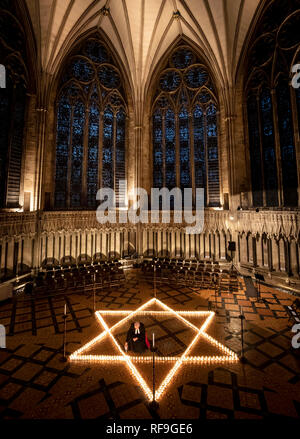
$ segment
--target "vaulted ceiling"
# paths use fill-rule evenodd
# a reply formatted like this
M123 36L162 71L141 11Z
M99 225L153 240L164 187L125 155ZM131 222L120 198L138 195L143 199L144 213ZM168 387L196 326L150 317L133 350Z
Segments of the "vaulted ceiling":
M71 0L26 0L36 36L43 70L51 74L56 72L64 55L80 35L90 29L98 27L104 31L122 60L136 96L143 90L159 60L171 44L180 36L187 37L203 49L220 79L225 84L230 84L234 76L243 45L260 0Z

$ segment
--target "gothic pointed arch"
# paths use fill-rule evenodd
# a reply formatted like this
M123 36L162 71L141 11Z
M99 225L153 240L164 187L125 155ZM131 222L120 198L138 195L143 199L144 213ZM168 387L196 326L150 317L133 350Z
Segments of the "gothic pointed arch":
M102 187L114 188L119 201L119 181L125 179L126 144L127 118L128 111L123 77L117 61L105 41L97 34L86 37L68 55L60 75L56 102L57 120L55 182L54 205L55 209L92 209L96 207L96 193Z
M154 187L171 189L175 187L186 188L192 188L194 196L196 188L204 188L206 206L220 206L220 186L218 136L218 103L216 90L208 67L193 47L181 41L175 45L162 66L157 77L152 98L151 116L152 120L153 174L153 183Z
M36 93L36 79L35 70L31 61L36 58L35 41L28 17L28 12L22 1L18 2L6 0L1 0L0 5L0 63L2 67L1 72L0 105L0 208L20 208L20 199L22 180L22 165L26 130L25 126L26 114L28 103L28 95Z
M248 135L253 206L285 206L289 207L298 206L299 169L297 169L297 159L296 146L299 138L300 114L300 94L299 89L294 89L291 84L292 66L300 61L299 55L300 39L299 35L300 17L300 2L291 0L273 0L266 3L253 35L248 52L248 58L245 79L245 99L247 103L247 115Z

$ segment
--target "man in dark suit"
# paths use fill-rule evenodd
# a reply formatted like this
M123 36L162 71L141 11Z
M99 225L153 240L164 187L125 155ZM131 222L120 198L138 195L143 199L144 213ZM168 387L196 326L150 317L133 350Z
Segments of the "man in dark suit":
M127 334L127 336L125 346L125 350L128 351L132 351L136 353L143 353L150 346L146 336L145 327L143 323L139 322L135 322L133 323L132 323Z

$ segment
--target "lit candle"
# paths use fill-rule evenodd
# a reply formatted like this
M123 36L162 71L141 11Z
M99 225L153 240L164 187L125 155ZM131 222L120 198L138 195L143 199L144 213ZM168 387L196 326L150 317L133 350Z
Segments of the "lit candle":
M153 348L155 345L155 336L153 332Z

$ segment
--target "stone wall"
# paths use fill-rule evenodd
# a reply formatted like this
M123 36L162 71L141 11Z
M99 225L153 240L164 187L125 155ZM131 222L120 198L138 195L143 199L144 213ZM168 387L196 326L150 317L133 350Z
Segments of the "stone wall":
M169 224L122 224L102 225L97 223L95 211L67 212L13 213L0 214L0 255L1 274L18 273L22 264L29 268L39 268L48 259L54 258L59 264L69 260L75 263L84 258L88 260L99 255L123 257L129 254L134 257L150 255L218 260L226 262L228 251L228 241L233 240L237 245L237 250L234 256L236 265L242 269L258 270L279 279L299 279L300 251L299 229L300 213L296 211L228 211L206 209L204 226L202 234L191 235L185 234L185 224L174 223L172 216Z

